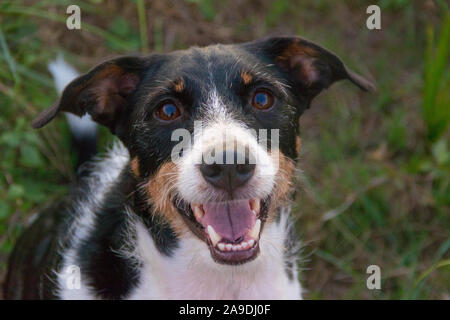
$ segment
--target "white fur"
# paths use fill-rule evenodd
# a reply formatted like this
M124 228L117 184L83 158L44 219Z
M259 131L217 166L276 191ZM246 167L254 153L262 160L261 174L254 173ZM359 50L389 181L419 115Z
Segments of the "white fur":
M193 235L180 241L180 247L174 251L172 257L167 257L160 254L142 223L136 222L137 239L135 257L142 264L140 283L126 299L285 299L301 299L301 289L295 273L293 281L289 280L284 269L284 235L286 235L287 217L283 217L280 222L267 225L260 239L260 254L255 260L241 265L222 265L213 261L206 243L200 240Z
M54 79L55 84L57 91L61 94L66 86L74 79L79 76L78 72L70 65L66 62L60 54L56 59L49 63L48 68L52 75Z
M81 270L81 289L70 289L67 282L67 274L64 272L71 266L79 266L76 254L83 240L90 236L95 220L95 209L99 207L112 184L116 181L121 171L129 160L129 156L128 152L121 142L117 142L102 161L97 162L92 174L89 177L87 182L86 197L73 203L73 207L71 211L74 215L74 221L69 229L70 246L61 253L63 260L60 270L56 270L58 277L58 290L57 295L63 299L94 299L89 287L85 283L83 276L83 270Z

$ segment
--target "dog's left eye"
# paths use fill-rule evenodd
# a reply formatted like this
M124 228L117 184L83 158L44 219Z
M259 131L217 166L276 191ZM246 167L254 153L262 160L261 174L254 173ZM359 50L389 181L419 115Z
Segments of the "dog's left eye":
M262 110L266 110L273 106L274 98L272 94L266 90L262 89L258 89L254 94L252 100L252 105L257 109Z
M171 121L175 120L180 117L181 113L181 111L179 107L172 101L167 101L163 103L162 103L155 113L155 117L159 118L160 120L167 121Z

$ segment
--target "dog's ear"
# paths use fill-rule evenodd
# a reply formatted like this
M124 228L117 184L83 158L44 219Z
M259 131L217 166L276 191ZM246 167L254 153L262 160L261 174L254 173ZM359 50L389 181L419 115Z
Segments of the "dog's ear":
M35 128L40 128L48 123L61 111L69 112L81 116L86 113L90 114L93 120L107 127L113 132L117 123L129 106L132 95L142 78L143 73L147 65L146 58L128 56L107 61L94 68L89 72L73 80L64 90L60 99L53 105L49 108L43 111L33 120L32 125Z
M344 79L349 80L363 90L368 91L374 91L375 87L372 83L348 69L340 59L333 53L313 43L299 37L272 37L248 43L243 46L252 54L261 55L266 59L278 66L287 77L293 90L299 92L308 99L315 97L319 92L328 87L336 81Z

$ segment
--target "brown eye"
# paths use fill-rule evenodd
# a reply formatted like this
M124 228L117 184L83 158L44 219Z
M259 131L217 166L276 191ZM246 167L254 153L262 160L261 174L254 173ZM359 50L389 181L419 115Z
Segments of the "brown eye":
M260 89L255 92L252 99L252 105L256 108L260 110L264 110L268 109L273 105L274 99L273 95L267 91L266 90L262 90Z
M180 117L181 113L180 109L175 103L171 101L166 101L168 102L165 102L156 110L155 115L158 118L164 121L171 121L175 120Z

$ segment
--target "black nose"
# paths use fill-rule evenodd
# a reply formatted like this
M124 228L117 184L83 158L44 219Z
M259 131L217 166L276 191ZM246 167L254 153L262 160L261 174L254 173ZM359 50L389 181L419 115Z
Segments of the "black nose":
M248 158L238 154L239 153L233 151L227 156L227 152L223 152L223 164L212 163L214 164L206 164L204 163L200 165L200 170L205 180L214 186L228 191L231 194L237 188L245 184L253 175L255 168L255 164L250 164ZM227 163L226 159L233 159L232 164ZM241 162L237 160L241 158Z

